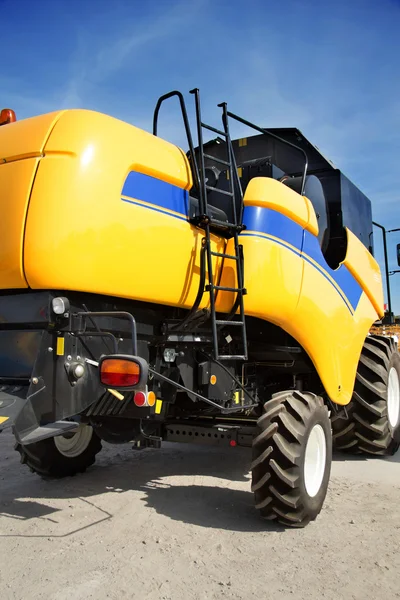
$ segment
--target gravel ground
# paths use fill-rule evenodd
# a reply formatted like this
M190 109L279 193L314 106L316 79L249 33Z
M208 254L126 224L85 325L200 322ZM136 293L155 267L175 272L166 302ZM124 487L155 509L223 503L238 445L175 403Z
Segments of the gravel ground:
M59 481L44 481L20 464L9 431L0 435L0 596L2 600L29 599L76 600L93 598L170 600L211 599L355 599L370 600L400 598L400 454L385 460L351 460L335 457L330 487L324 508L318 519L303 530L287 529L261 520L254 509L249 483L249 451L236 448L221 451L199 447L167 444L160 450L131 451L130 446L104 446L96 464L85 474Z

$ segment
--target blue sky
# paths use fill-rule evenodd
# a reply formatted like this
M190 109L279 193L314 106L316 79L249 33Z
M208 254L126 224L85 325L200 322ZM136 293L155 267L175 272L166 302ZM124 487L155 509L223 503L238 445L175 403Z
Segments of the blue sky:
M265 127L296 126L373 201L373 218L390 229L400 226L400 193L398 189L400 152L400 0L246 0L160 0L141 2L134 0L0 0L1 20L0 50L2 58L0 73L0 105L14 108L19 118L59 109L80 107L98 110L150 130L154 105L159 95L176 88L186 93L193 87L201 88L204 119L218 124L220 117L216 104L226 99L231 110ZM171 106L163 108L160 135L184 146L184 136L177 110ZM400 314L400 278L400 274L391 277L396 312ZM391 269L397 268L394 245L400 240L400 233L388 235ZM381 258L378 233L376 239L377 258ZM240 127L232 130L233 135L244 133Z

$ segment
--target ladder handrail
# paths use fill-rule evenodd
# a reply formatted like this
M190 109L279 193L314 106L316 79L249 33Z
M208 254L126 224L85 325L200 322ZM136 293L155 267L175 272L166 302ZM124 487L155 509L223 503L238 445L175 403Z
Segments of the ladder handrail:
M260 132L265 135L269 136L285 144L290 146L302 154L303 154L305 163L302 177L301 194L302 196L304 193L305 183L308 167L308 157L306 153L303 149L296 145L272 133L268 130L260 127L248 121L229 111L226 111L227 116L243 124Z
M153 135L157 136L158 126L158 118L160 107L164 101L172 97L177 96L179 100L186 133L190 152L190 160L192 168L192 172L196 180L194 184L197 189L200 189L200 181L199 172L195 158L194 146L193 143L190 126L187 113L185 101L182 93L176 90L174 90L160 97L157 102L154 112L153 119Z
M228 103L224 102L217 105L221 108L223 112L222 116L222 120L225 132L227 133L227 138L226 142L228 146L228 155L230 163L232 166L232 173L230 173L232 180L232 191L234 192L234 177L239 192L240 200L240 204L239 223L242 223L244 205L243 207L243 191L237 167L236 159L231 140L229 128L227 104ZM236 214L235 217L236 220Z

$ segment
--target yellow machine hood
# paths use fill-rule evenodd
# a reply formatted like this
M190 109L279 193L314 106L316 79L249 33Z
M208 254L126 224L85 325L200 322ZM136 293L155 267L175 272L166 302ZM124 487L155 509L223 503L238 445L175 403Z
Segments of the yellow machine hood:
M43 155L45 145L54 126L63 111L59 111L41 116L12 123L0 127L0 289L15 289L28 287L24 273L23 262L23 246L26 218L32 186L37 170L40 159Z

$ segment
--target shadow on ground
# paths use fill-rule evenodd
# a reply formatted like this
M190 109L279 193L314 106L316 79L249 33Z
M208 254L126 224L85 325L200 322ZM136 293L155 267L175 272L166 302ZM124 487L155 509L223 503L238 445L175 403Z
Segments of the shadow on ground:
M130 490L142 492L144 497L131 500L143 502L158 513L175 520L200 526L241 532L272 531L283 531L284 527L276 523L262 520L254 508L253 495L250 490L249 468L251 455L249 449L222 450L192 446L166 444L161 450L132 451L129 446L111 446L104 444L103 452L99 455L97 464L83 474L61 480L46 481L32 474L11 455L8 461L1 460L2 466L0 488L0 516L22 520L45 518L51 520L52 514L58 510L46 505L46 499L59 499L70 500L78 498L94 506L96 496L103 494L120 494ZM366 459L344 455L335 455L334 460L347 461L361 461ZM166 481L167 477L183 477L187 478L183 486L178 479L171 483ZM113 518L113 514L96 507L104 513L101 521ZM245 489L235 489L234 482L245 483ZM387 459L391 461L400 461L400 455ZM209 478L216 478L215 485L210 484Z
M192 446L168 445L161 450L132 451L129 446L111 447L104 443L104 451L99 455L98 462L85 473L60 480L44 480L37 476L30 474L26 467L13 460L2 471L0 515L20 520L48 517L57 510L45 504L46 499L84 499L88 502L101 494L120 494L130 490L143 492L143 497L134 501L140 501L171 519L206 527L239 531L259 531L268 530L283 531L283 527L278 524L262 520L254 508L249 477L250 452L245 449L220 450ZM181 485L179 479L172 483L166 481L167 477L186 477L185 485ZM239 490L234 488L233 482L245 482L246 490ZM215 485L210 485L210 480L203 482L204 477L216 479ZM22 471L27 477L21 477Z

